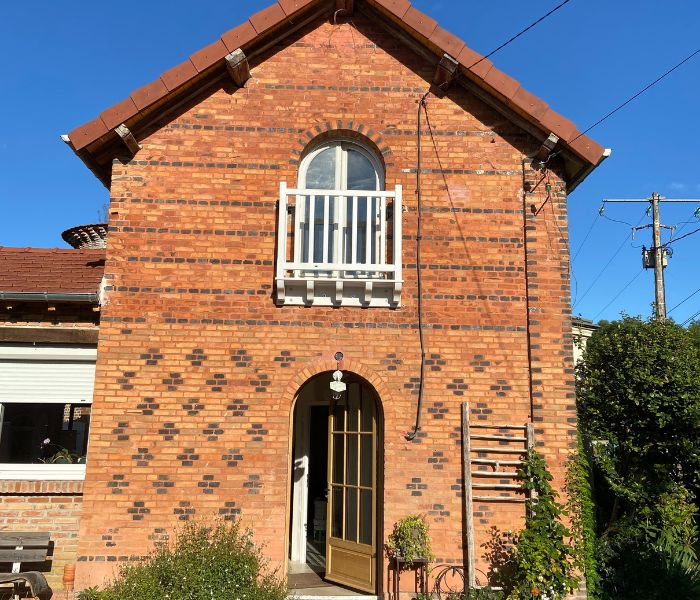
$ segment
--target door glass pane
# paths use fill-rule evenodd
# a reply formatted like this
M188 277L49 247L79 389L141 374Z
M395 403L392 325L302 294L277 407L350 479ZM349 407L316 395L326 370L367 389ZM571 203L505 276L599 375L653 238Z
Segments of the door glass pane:
M348 384L348 424L347 431L351 431L355 432L358 431L359 423L360 395L360 386L356 383Z
M344 431L345 415L345 404L341 402L336 402L333 408L334 419L333 420L333 431L340 432Z
M372 450L373 442L373 436L369 434L360 435L361 442L360 485L367 487L372 487L372 470L374 459Z
M362 393L361 406L361 431L365 432L369 432L373 431L373 427L375 404L373 399L369 393Z
M357 542L357 522L358 500L358 492L357 488L346 488L345 534L344 539L348 541Z
M347 189L352 190L378 190L378 179L376 171L370 160L362 153L351 148L347 148Z
M346 484L349 485L357 485L358 479L358 435L347 435L347 459Z
M337 538L342 538L343 512L343 488L341 487L333 486L332 493L332 523L331 536Z
M344 479L343 475L344 459L345 454L344 447L344 434L333 434L333 465L332 482L342 484Z
M373 518L372 519L373 513L372 490L360 490L360 537L359 542L365 544L372 544Z
M332 146L321 151L310 163L307 169L305 187L308 189L336 189L336 183L335 179L336 169L336 147Z

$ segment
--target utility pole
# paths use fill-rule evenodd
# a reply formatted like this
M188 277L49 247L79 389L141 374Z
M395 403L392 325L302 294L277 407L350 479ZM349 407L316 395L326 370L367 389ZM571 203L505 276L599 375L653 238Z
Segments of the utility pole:
M660 209L660 197L658 193L654 192L651 197L651 201L653 213L653 240L654 262L655 296L655 307L657 319L666 320L666 307L665 292L664 271L666 259L666 249L662 247L661 236Z
M642 250L643 268L648 269L654 268L655 296L655 317L660 320L666 320L666 307L664 269L666 268L671 251L661 241L661 228L674 230L674 227L662 225L660 215L660 203L691 203L700 204L700 199L668 199L655 192L648 198L644 199L604 199L602 203L649 203L652 214L652 224L632 228L634 231L652 227L653 233L653 245L649 250L644 246Z

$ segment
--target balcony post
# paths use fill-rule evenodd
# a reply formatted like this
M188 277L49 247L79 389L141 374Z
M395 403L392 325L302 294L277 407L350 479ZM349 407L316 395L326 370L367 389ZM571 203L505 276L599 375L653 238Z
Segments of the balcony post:
M396 185L395 191L394 208L393 215L394 219L393 228L393 246L394 278L395 282L394 289L394 296L393 301L395 306L399 306L400 302L403 279L402 278L402 215L403 211L402 202L402 185Z
M278 205L277 252L277 304L284 304L285 300L285 282L287 250L287 216L288 212L287 195L287 184L283 180L280 184L280 195Z

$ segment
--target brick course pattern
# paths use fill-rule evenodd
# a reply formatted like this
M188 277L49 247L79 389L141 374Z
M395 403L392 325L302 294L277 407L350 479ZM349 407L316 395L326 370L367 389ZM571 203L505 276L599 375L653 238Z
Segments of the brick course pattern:
M54 548L49 564L50 570L44 573L50 586L57 591L62 589L63 566L68 563L75 563L77 557L79 524L82 501L83 482L39 481L0 481L0 528L9 531L31 531L50 532Z
M114 163L106 270L106 302L102 310L96 382L79 551L78 585L101 584L119 562L139 557L184 519L240 516L275 564L285 564L288 539L291 413L296 392L311 376L336 368L333 353L344 352L343 368L363 376L379 393L384 423L383 539L397 519L414 512L428 515L437 556L441 562L463 563L460 404L470 400L475 420L520 423L535 419L538 444L561 485L566 457L575 439L566 196L555 160L547 173L532 170L525 158L540 146L507 120L461 88L454 86L444 99L430 98L424 146L422 263L427 370L423 428L412 444L403 439L414 423L420 356L417 325L416 248L416 107L433 76L433 68L377 26L358 15L337 27L321 19L251 64L252 77L243 89L220 88L197 99L143 140L134 160ZM316 135L364 137L379 149L386 165L386 188L404 184L404 284L401 309L276 307L273 294L277 199L280 180L296 186L299 156ZM522 525L522 504L476 504L478 567L486 572L481 546L492 526L514 530ZM387 582L386 564L379 579Z

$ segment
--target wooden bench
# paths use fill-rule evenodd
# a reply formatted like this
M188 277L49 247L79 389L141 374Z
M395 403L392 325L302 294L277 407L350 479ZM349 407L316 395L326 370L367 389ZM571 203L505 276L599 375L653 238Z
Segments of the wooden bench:
M22 585L30 591L33 598L40 600L48 600L52 597L53 593L42 573L35 571L20 572L21 563L40 563L46 561L50 546L50 534L39 532L16 532L0 531L0 563L12 563L12 573L0 573L0 585L12 585L17 599L19 589Z

